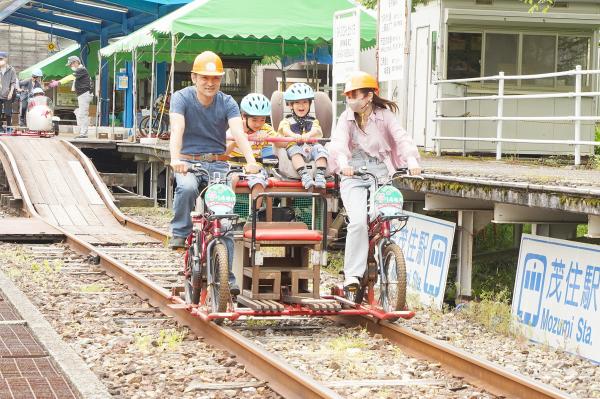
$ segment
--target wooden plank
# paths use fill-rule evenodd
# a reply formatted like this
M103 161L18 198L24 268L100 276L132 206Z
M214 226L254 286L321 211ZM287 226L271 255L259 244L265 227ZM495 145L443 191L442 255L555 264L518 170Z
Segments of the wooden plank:
M43 221L35 218L11 217L7 218L3 218L0 224L0 236L13 235L41 235L45 234L54 235L61 235L63 234Z
M45 221L54 225L58 225L58 222L51 210L48 204L36 204L35 206L36 210Z
M63 205L64 210L66 211L72 221L74 225L81 226L87 226L88 224L86 219L81 213L76 205L70 204L65 204L67 205Z
M51 211L60 226L73 226L73 222L72 221L67 213L61 205L49 205Z
M61 203L55 194L55 191L47 178L42 166L37 162L30 162L27 166L31 173L31 175L34 180L27 186L30 187L33 183L37 186L43 198L43 202L52 205L60 205Z
M82 166L78 161L67 161L76 178L80 186L88 199L89 203L97 205L103 205L103 202L90 180Z
M73 194L62 173L56 161L53 160L49 161L40 161L39 164L53 190L54 195L61 205L75 205L76 202Z
M35 180L32 174L26 161L17 161L17 166L19 173L20 173L32 203L36 204L45 204L45 199L42 195L38 187L35 183Z
M99 173L104 183L108 186L136 187L137 179L137 175L134 173Z
M68 161L63 160L56 163L61 171L63 177L71 190L74 199L77 204L83 206L88 206L89 201L77 179L73 171L69 165Z
M82 205L76 205L78 210L83 216L86 219L87 225L99 226L103 225L103 224L89 207L90 206Z
M45 140L43 141L39 139L31 139L28 144L29 144L32 151L36 156L37 160L42 161L53 161L54 159L53 155L56 153L56 146L52 144L54 140Z

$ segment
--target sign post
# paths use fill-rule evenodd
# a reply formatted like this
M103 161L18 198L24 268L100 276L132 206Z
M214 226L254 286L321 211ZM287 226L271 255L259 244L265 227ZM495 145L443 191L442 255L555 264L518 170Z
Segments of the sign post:
M410 217L405 227L392 238L400 246L404 254L407 274L407 294L416 295L421 305L428 307L442 308L455 230L455 223L406 211L402 212Z
M343 101L338 105L338 91L340 91L339 85L343 85L347 77L350 73L359 69L360 45L360 8L354 8L335 12L333 19L333 93L332 91L333 120L332 131L335 127L335 124L339 115L343 110Z
M600 246L533 235L523 234L521 243L512 304L513 327L534 341L539 342L577 354L596 362L600 362Z

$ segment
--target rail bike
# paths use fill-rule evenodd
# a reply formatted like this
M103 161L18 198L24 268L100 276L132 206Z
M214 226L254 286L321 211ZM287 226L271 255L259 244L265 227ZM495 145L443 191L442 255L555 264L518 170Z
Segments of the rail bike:
M183 298L186 303L172 306L189 308L191 312L201 318L219 323L225 319L236 320L241 317L296 316L314 317L338 315L357 316L361 315L390 321L413 318L414 312L406 310L406 271L402 250L390 240L392 235L404 227L408 218L402 211L402 193L389 183L378 187L376 178L368 173L358 172L356 178L374 179L374 187L369 224L369 250L368 265L359 291L346 293L341 286L335 287L328 293L321 292L321 268L327 264L328 233L333 211L337 211L339 198L337 178L329 179L325 190L305 191L299 180L285 177L270 158L267 169L271 171L265 191L252 197L247 179L243 175L232 188L229 176L210 177L205 169L197 168L190 173L207 176L208 183L201 193L196 209L192 214L193 230L187 240L183 269L184 285L183 291L172 293ZM233 270L241 291L236 295L230 294L228 261L235 251ZM290 141L286 138L267 138L267 142ZM319 139L305 139L306 143L315 142Z
M58 125L61 118L54 116L54 108L52 100L44 95L43 89L34 89L34 96L28 100L26 118L26 126L5 126L5 136L47 137L52 137L58 134Z

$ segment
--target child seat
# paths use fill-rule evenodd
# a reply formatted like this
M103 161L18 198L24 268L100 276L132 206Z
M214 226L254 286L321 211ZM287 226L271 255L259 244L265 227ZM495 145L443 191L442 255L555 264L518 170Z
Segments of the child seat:
M326 93L322 92L315 92L315 98L311 105L311 112L308 113L315 117L319 122L322 129L324 138L329 138L331 134L332 120L332 102ZM291 114L291 108L287 106L284 100L282 91L274 91L271 97L271 106L272 104L271 119L272 125L274 129L278 129L280 123L286 115ZM293 167L290 159L288 156L285 148L276 148L276 153L279 160L279 164L277 169L279 173L284 177L292 179L298 179L301 177ZM310 162L308 165L313 173L315 172L314 162Z

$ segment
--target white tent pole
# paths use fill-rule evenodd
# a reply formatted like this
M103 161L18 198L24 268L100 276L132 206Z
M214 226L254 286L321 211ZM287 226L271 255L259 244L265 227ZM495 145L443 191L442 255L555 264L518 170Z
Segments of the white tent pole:
M174 82L175 66L176 44L176 34L172 33L171 34L171 77L170 81L171 85L170 91L172 96L174 92Z
M99 111L102 107L102 88L97 86L96 93L100 95L97 96L95 123L96 138L98 138L98 129L100 120L99 116ZM98 76L97 76L100 86L102 85L102 57L100 52L98 49Z
M116 51L113 56L113 83L112 104L112 130L113 136L114 138L115 119L116 87L117 82L116 79L117 62Z
M150 106L149 127L150 137L152 137L153 129L153 109L155 92L155 41L152 44L152 49L151 72L151 87Z

